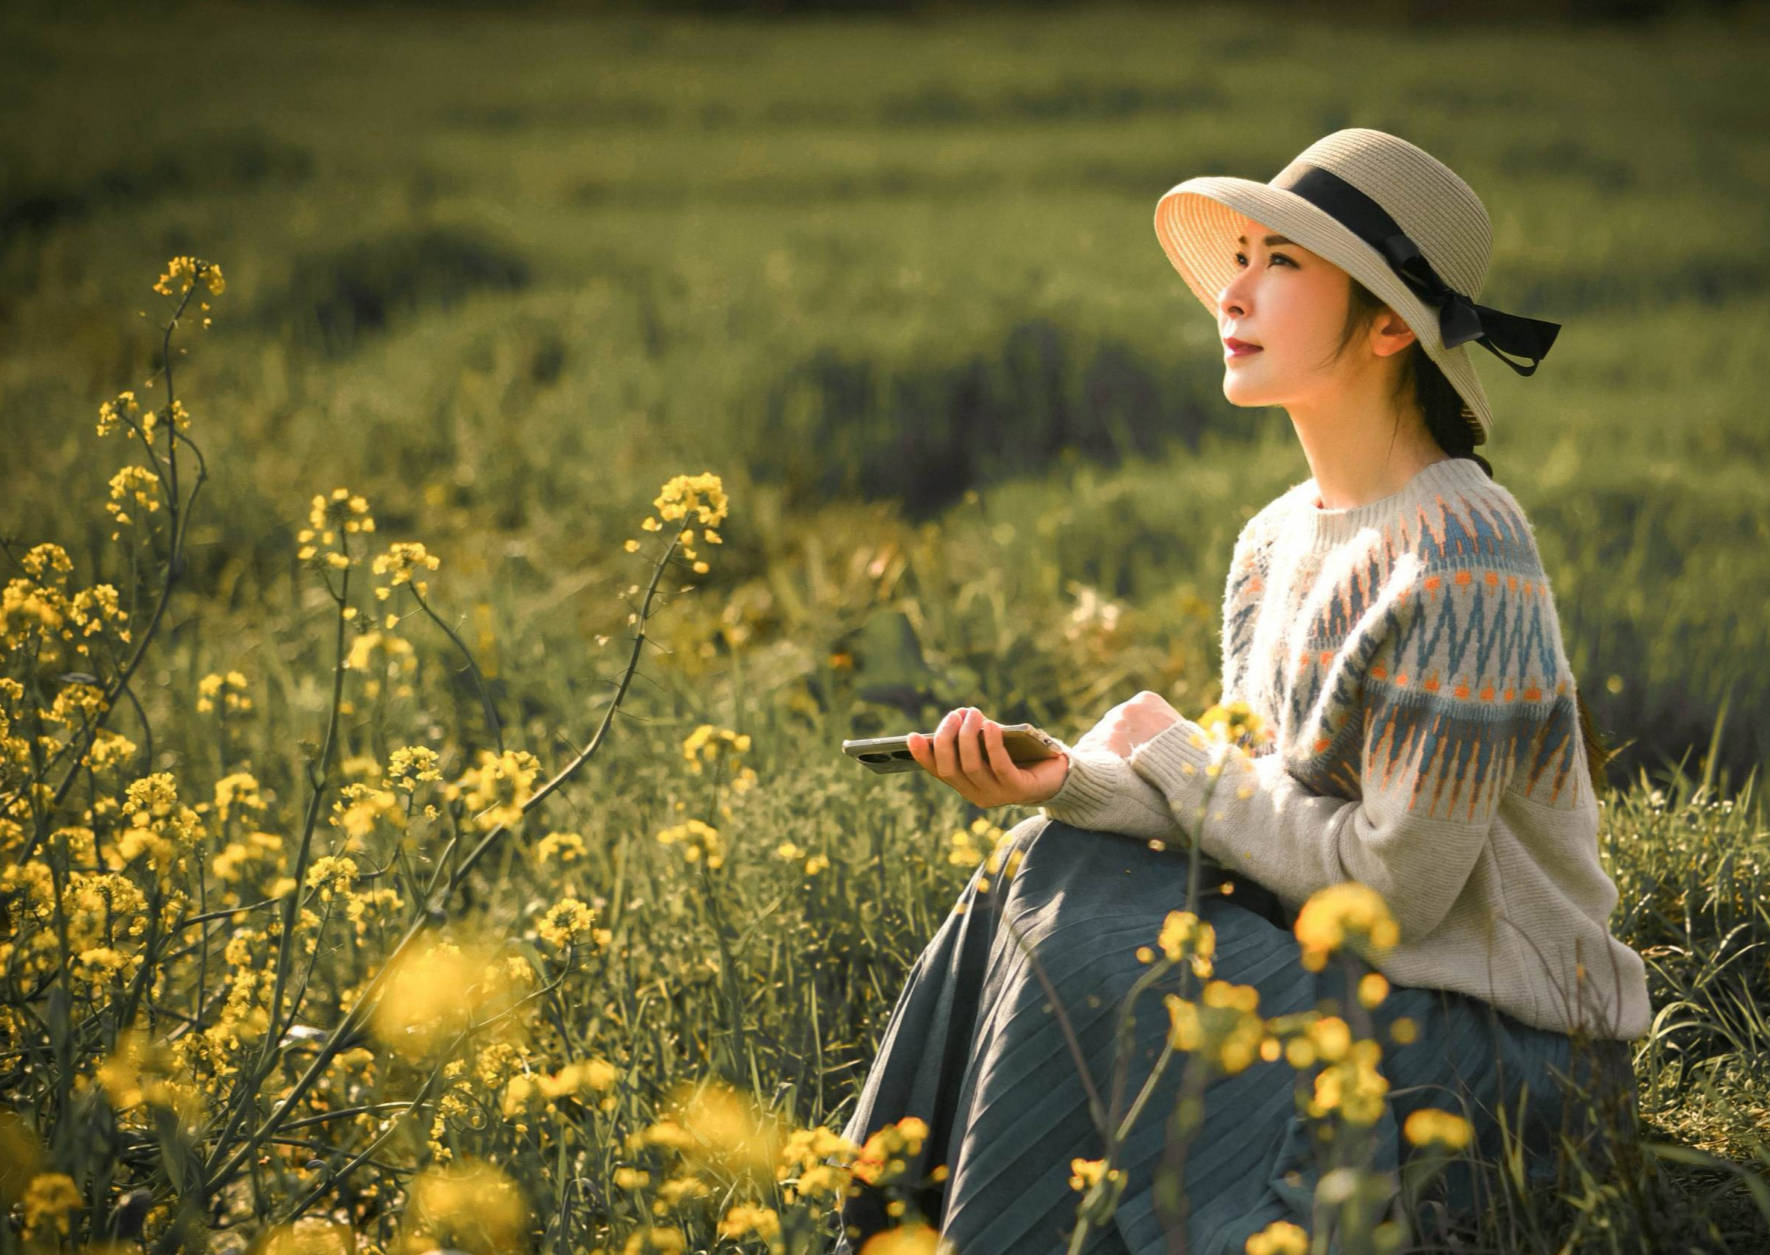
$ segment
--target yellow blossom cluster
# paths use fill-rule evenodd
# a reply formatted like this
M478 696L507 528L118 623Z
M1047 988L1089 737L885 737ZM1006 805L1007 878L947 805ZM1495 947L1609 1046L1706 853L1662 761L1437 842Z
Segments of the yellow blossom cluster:
M741 1238L752 1234L765 1240L779 1239L781 1230L779 1217L776 1209L758 1204L740 1203L728 1209L718 1226L718 1235L722 1238Z
M744 793L756 784L758 776L752 768L739 764L738 756L748 752L751 746L751 736L703 722L682 743L682 752L692 774L702 775L706 766L727 763L731 764L730 785L734 792Z
M550 945L560 949L565 949L575 944L590 941L601 948L612 943L612 934L608 929L595 927L596 914L592 908L576 898L567 897L550 907L536 924L537 934Z
M0 945L0 966L18 977L50 975L59 967L62 948L57 922L64 931L73 978L87 986L94 997L114 979L130 980L140 969L143 959L139 946L150 921L148 899L132 880L116 871L70 871L65 877L58 901L54 876L45 862L36 859L16 862L0 870L0 895L12 901L12 927ZM55 838L67 844L72 861L91 862L92 835L87 829L60 829Z
M121 538L121 528L136 521L130 510L137 509L144 515L153 514L160 509L160 480L150 469L136 465L120 468L111 478L108 485L109 498L105 507L118 529L109 534L112 541Z
M522 1074L511 1077L506 1084L502 1101L502 1110L506 1116L514 1116L537 1104L554 1102L561 1098L576 1098L589 1094L605 1095L599 1102L604 1111L613 1111L617 1105L617 1098L610 1092L620 1077L619 1069L606 1060L593 1058L567 1064L554 1073Z
M984 862L988 854L994 851L1004 835L1004 831L986 816L978 816L968 827L956 830L948 836L947 861L953 865L963 867L975 867ZM980 843L987 841L989 847L987 852Z
M1452 1151L1460 1151L1467 1148L1473 1138L1473 1129L1469 1121L1459 1114L1434 1108L1423 1108L1410 1113L1403 1125L1403 1135L1410 1144L1417 1146L1440 1146Z
M536 857L540 863L555 861L561 864L570 864L583 861L587 855L584 839L578 832L548 832L537 844Z
M415 650L408 641L391 633L375 629L360 634L353 641L344 663L345 669L365 674L362 692L370 700L380 696L384 682L390 683L393 696L410 697L415 692L410 682L418 667Z
M775 1171L776 1180L784 1184L784 1198L789 1205L802 1198L836 1201L845 1195L852 1174L848 1166L861 1151L860 1145L823 1126L807 1129L796 1129L790 1132L780 1151Z
M516 955L502 955L487 945L443 937L423 937L394 959L371 1015L370 1027L379 1039L407 1059L423 1058L477 1022L505 1012L533 986L534 974L527 961Z
M1346 1042L1343 1048L1337 1039L1332 1045L1332 1054L1317 1041L1317 1050L1328 1065L1316 1074L1314 1093L1306 1108L1311 1117L1319 1118L1336 1109L1348 1123L1370 1126L1381 1117L1389 1083L1378 1068L1382 1047L1374 1040L1362 1038ZM1324 1017L1324 1023L1338 1017Z
M409 1186L400 1239L393 1249L401 1255L414 1255L439 1249L482 1251L512 1251L520 1249L530 1221L529 1208L516 1184L503 1171L487 1162L435 1166L420 1174Z
M352 858L341 856L324 856L317 859L308 867L305 878L305 887L316 890L322 902L331 902L335 896L348 896L358 872L357 864Z
M25 552L20 562L26 574L9 580L0 596L0 652L15 659L28 660L41 675L52 675L69 667L76 659L91 656L90 638L109 629L120 643L128 644L127 613L121 608L115 587L107 583L69 593L68 578L74 566L61 546L46 541Z
M70 1231L70 1213L83 1205L83 1199L72 1178L64 1173L40 1173L31 1178L24 1192L23 1203L24 1236L27 1241L42 1242L47 1246L54 1242L52 1235L66 1238Z
M1380 953L1399 943L1399 928L1382 896L1369 886L1353 881L1326 887L1311 895L1299 912L1292 928L1302 948L1301 963L1310 970L1320 971L1332 953L1347 945Z
M647 1127L629 1134L626 1143L630 1153L657 1146L681 1155L686 1173L710 1169L742 1177L758 1184L775 1179L787 1133L777 1118L759 1108L752 1099L714 1080L695 1086L676 1086L666 1101L667 1114Z
M212 295L218 295L225 291L226 284L220 265L197 257L182 255L169 259L166 270L153 285L153 290L163 295L184 295L201 280Z
M119 393L115 400L101 403L96 427L99 437L107 436L120 425L126 425L129 429L129 437L133 438L138 424L136 420L142 408L133 391L126 390Z
M682 844L684 859L690 863L701 863L711 870L723 866L725 856L723 841L717 829L697 819L691 819L682 824L669 826L657 832L657 840L663 845Z
M789 841L784 841L777 846L773 852L777 859L788 862L804 861L803 871L806 876L815 875L830 866L830 859L822 853L807 856L807 851L796 843Z
M388 785L409 794L414 793L420 782L441 780L440 757L434 749L422 746L405 746L397 748L390 754L386 773Z
M252 709L252 699L247 695L248 683L247 677L237 669L224 673L208 673L198 681L198 695L195 708L199 713L208 713L219 708L225 714L243 713Z
M908 1169L908 1159L920 1154L929 1129L924 1121L914 1116L904 1118L873 1131L862 1146L851 1167L852 1176L873 1186L882 1186L900 1178Z
M346 569L360 562L360 555L351 554L346 537L359 533L372 533L376 527L366 498L352 493L345 487L338 487L330 494L316 494L310 502L309 525L297 532L298 559L332 569Z
M393 542L385 552L375 557L372 564L373 575L389 577L386 584L377 584L375 594L378 599L384 600L391 596L394 589L403 584L408 584L420 599L427 594L428 585L426 580L416 577L418 572L438 570L441 559L429 552L424 544L419 542Z
M658 516L649 516L640 524L645 531L661 531L663 523L686 519L692 512L703 525L701 535L707 544L721 544L723 539L714 529L726 516L728 505L721 478L711 471L695 475L677 475L667 482L653 502ZM697 535L692 527L679 529L677 540L683 544L683 556L691 562L694 573L706 573L709 565L699 558L693 546ZM623 544L626 552L635 552L639 546L638 539L629 539Z
M1213 958L1215 951L1215 935L1213 926L1201 921L1197 915L1188 911L1171 911L1165 918L1157 942L1166 959L1173 963L1188 962L1198 978L1207 979L1213 974ZM1146 961L1154 956L1144 948L1138 952Z
M1085 1191L1105 1180L1116 1181L1124 1177L1123 1169L1112 1169L1109 1173L1104 1159L1087 1160L1077 1157L1070 1161L1071 1174L1069 1178L1069 1184L1072 1189L1078 1191Z
M1225 1074L1235 1074L1247 1068L1258 1057L1267 1034L1267 1024L1258 1013L1258 988L1219 980L1209 980L1197 1001L1167 995L1163 998L1170 1015L1170 1041L1174 1048L1207 1059Z
M1276 741L1276 729L1244 700L1212 706L1199 716L1196 722L1209 738L1215 741L1231 744L1250 751Z
M403 831L404 811L397 795L394 791L363 782L354 782L341 787L338 798L334 801L330 822L346 834L346 849L360 849L382 821L387 821L395 830Z
M454 787L479 830L485 831L512 825L519 821L541 767L539 760L530 751L509 749L499 753L481 749L476 765L455 782Z
M194 809L178 801L176 782L170 772L158 772L132 782L126 788L122 810L125 826L116 843L112 863L118 871L144 855L160 871L167 870L200 836L200 820Z
M1304 1229L1292 1222L1280 1220L1272 1222L1259 1232L1250 1236L1244 1244L1245 1255L1308 1255L1309 1245L1308 1234Z

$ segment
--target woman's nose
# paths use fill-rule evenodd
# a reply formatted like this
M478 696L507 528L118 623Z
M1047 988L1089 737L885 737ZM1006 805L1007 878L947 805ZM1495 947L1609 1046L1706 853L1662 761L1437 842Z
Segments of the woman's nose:
M1239 274L1227 283L1219 292L1217 304L1220 315L1241 316L1247 312L1247 303L1242 281L1243 275Z

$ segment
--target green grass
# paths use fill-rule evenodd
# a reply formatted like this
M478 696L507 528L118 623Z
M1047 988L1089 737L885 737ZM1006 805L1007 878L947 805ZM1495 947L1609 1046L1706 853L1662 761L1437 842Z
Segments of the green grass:
M638 1078L617 1123L643 1123L675 1080L718 1069L806 1124L840 1124L907 968L962 882L941 842L971 817L952 793L921 780L863 778L834 749L841 737L898 730L962 703L1073 735L1140 687L1194 710L1216 697L1216 613L1232 539L1252 510L1309 473L1283 414L1227 405L1210 320L1163 259L1149 222L1160 192L1199 171L1266 178L1321 132L1346 124L1393 129L1446 158L1485 198L1496 232L1485 303L1566 324L1536 377L1481 366L1497 415L1488 457L1532 517L1576 674L1602 728L1630 746L1613 766L1604 853L1623 893L1615 931L1648 956L1662 1021L1636 1060L1653 1135L1764 1172L1766 1097L1764 819L1745 780L1769 755L1769 447L1747 354L1769 312L1751 230L1770 185L1770 149L1750 105L1767 39L1750 14L1632 29L1371 31L1296 18L1251 24L1233 8L754 22L535 12L506 16L195 5L150 13L1 19L0 447L7 449L0 533L23 546L58 539L86 579L124 577L100 503L121 452L91 434L97 405L154 370L152 276L176 252L222 262L230 287L176 369L211 471L189 533L189 570L135 691L154 726L152 768L174 771L191 798L249 761L286 832L306 800L303 754L329 710L332 604L292 559L310 495L342 483L370 497L382 540L420 538L443 558L433 598L479 659L510 742L555 765L588 736L624 660L625 590L650 568L621 549L667 477L709 468L724 476L733 512L696 592L671 596L606 746L529 831L581 830L592 853L572 882L614 930L619 979L576 973L571 993L613 1003L607 1046ZM1714 1229L1707 1249L1749 1250L1764 1222L1736 1174L1647 1157L1618 1189L1540 1216L1547 1226L1600 1216L1618 1242ZM703 720L751 733L762 784L730 821L722 932L655 830L710 804L676 747ZM343 721L342 755L433 743L457 775L486 741L478 697L439 631L414 619L419 693ZM459 911L519 931L560 886L514 853ZM231 748L189 706L198 676L233 667L248 674L259 710ZM1064 632L1086 588L1124 607L1116 633ZM742 979L741 1044L720 1001L716 937ZM769 853L786 839L833 860L809 879ZM370 960L327 969L330 1011Z

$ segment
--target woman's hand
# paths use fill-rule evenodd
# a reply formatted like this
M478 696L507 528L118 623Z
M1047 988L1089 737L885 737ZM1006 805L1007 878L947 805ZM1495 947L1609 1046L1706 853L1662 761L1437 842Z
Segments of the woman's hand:
M1011 760L1002 740L1001 725L984 717L978 709L968 707L951 710L943 719L932 738L920 733L909 734L909 748L913 757L925 769L979 807L1043 802L1058 793L1068 773L1068 755L1062 754L1021 767Z
M1127 758L1136 747L1151 740L1172 725L1183 720L1183 716L1158 694L1145 690L1109 710L1077 743L1076 748L1099 746Z

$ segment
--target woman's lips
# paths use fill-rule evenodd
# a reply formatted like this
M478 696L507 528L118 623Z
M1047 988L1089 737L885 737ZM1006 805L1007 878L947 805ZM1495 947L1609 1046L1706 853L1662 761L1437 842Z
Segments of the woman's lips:
M1262 350L1260 346L1232 341L1226 341L1225 355L1226 359L1250 356Z

